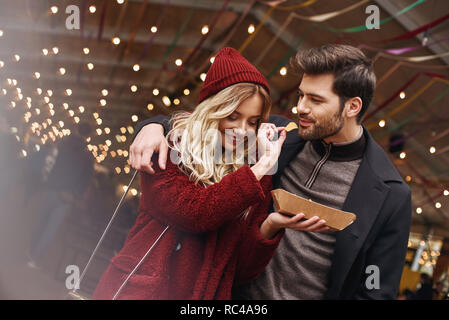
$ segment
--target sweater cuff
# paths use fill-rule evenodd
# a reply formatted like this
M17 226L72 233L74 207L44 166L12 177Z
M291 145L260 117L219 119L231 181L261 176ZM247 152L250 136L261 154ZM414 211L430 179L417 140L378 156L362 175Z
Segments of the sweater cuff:
M260 225L256 233L256 247L265 248L265 249L274 248L274 249L277 247L285 232L285 228L280 229L272 239L267 239L263 237L260 231Z

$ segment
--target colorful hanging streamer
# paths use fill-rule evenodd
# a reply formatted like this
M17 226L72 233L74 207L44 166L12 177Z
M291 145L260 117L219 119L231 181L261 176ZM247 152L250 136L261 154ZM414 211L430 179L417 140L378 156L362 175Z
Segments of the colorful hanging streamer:
M279 3L275 2L270 4L266 2L263 2L270 5L271 7L266 11L264 16L257 26L256 27L254 32L250 35L247 38L240 48L238 50L241 54L256 36L256 35L265 23L274 10L285 10L289 11L300 8L306 7L311 5L315 3L317 1L315 0L310 0L303 3L286 7L278 7Z
M436 80L437 79L433 78L422 87L411 97L391 111L385 115L386 119L390 118L402 110L427 90ZM371 129L377 124L373 123L370 125L366 126L369 131Z
M112 68L109 77L111 84L118 66L123 59L127 54L129 54L130 49L136 35L138 29L142 21L145 12L148 5L148 0L144 0L141 5L139 9L139 14L133 27L131 32L130 33L126 46L122 49L116 62Z
M306 7L311 5L315 3L318 0L309 0L303 3L298 4L289 6L278 6L277 5L276 10L287 11L295 10L297 9Z
M294 18L306 21L315 22L323 22L335 17L341 15L354 9L370 1L368 0L362 0L354 4L343 9L330 12L313 16L303 16L296 13L291 14L295 17Z
M272 38L270 42L259 55L254 61L254 65L259 65L262 60L265 56L271 49L271 48L275 43L280 36L291 22L293 19L293 13L291 13L277 32L275 36L275 37Z
M429 82L428 82L422 87L411 97L391 111L385 115L386 119L390 118L402 110L427 90L431 85L437 81L443 82L449 85L449 80L444 75L429 73L417 73L414 77L407 82L402 88L405 88L399 91L395 92L395 96L392 95L389 99L371 113L368 115L371 117L376 113L382 109L386 107L386 105L399 95L399 93L411 84L411 82L415 81L418 76L422 74L432 78ZM365 127L369 130L375 127L376 124L373 122ZM365 122L367 119L365 117Z
M425 75L430 77L435 81L442 81L444 82L449 80L445 80L445 76L439 74L435 74L426 72L420 72L418 73L417 73L387 99L374 110L365 116L364 121L366 121L372 117L381 110L388 106L388 104L398 97L401 92L406 90L420 75ZM405 106L409 103L410 103L411 98L404 102Z
M392 60L410 62L418 62L427 61L448 56L449 56L449 51L443 53L432 55L423 56L407 57L400 57L393 55L387 54L383 52L379 52L377 55L381 57L387 58Z
M271 78L279 68L283 66L286 62L294 53L295 52L291 52L292 50L289 51L288 57L284 57L268 75L267 78ZM395 14L390 17L391 19L412 9L418 5L424 2L423 0L419 0L417 1L411 5L399 11ZM428 56L426 57L413 57L414 59L409 60L407 59L403 61L424 61L437 58L437 57L432 56ZM321 27L323 27L319 25L315 26ZM336 32L337 32L337 30L332 30ZM383 21L386 22L385 18ZM339 33L342 30L338 31Z
M358 46L359 49L364 49L364 48L368 49L372 51L383 52L388 54L397 55L403 54L403 53L415 51L424 48L430 47L441 42L449 40L449 36L447 36L443 38L430 43L429 44L411 47L407 47L390 49L380 49L368 46L363 44Z
M404 40L411 38L436 26L444 22L449 19L449 13L427 24L405 33L395 37L382 40L372 41L365 41L366 43L377 44L382 44ZM347 40L353 42L351 43L356 43L360 44L360 41L351 37L347 36L340 36L336 41L337 44L343 40Z
M247 37L247 38L238 50L241 54L251 42L254 38L265 23L266 21L272 13L274 11L275 7L270 7L266 12L264 16L257 26L256 27L254 32Z
M126 14L128 7L129 2L127 1L125 2L124 2L120 11L120 14L114 27L114 34L118 34L120 30Z
M305 41L305 40L311 32L316 27L316 23L309 25L308 27L302 36L298 40L295 44L287 53L278 63L270 72L266 77L269 79L283 66L285 66L285 65L288 61L298 50L303 41Z
M216 55L222 48L226 46L226 45L233 36L237 30L238 28L247 16L257 0L251 0L244 12L241 14L238 20L234 25L230 32L227 35L220 43L221 44L217 45L216 49L212 55L212 56L216 56ZM193 74L196 75L200 74L210 63L209 60L205 60L194 72Z
M198 1L199 0L195 0L194 4L187 15L187 17L180 28L177 32L173 40L162 56L162 57L157 60L157 63L161 64L161 67L159 69L157 74L153 79L151 86L154 86L155 81L159 81L160 77L162 73L167 71L167 64L165 61L166 59L170 54L176 46L176 45L184 32L192 17L195 10L195 5Z
M264 57L275 43L280 36L292 21L296 19L313 22L323 22L343 14L352 10L356 8L369 1L370 0L363 0L350 6L343 9L323 14L308 17L299 15L297 13L293 12L289 15L281 27L277 32L270 42L256 59L254 63L255 65L259 65Z
M260 2L276 8L276 10L280 10L289 11L294 10L305 7L309 6L315 3L318 0L309 0L305 2L293 5L287 6L279 6L279 4L281 4L287 1L283 1L281 0L279 1L260 1Z
M388 70L387 70L379 80L377 80L376 86L378 86L384 81L401 66L402 62L397 62Z
M449 133L449 129L447 129L445 130L430 140L430 142L434 142L448 135ZM445 112L442 116L447 116L449 113L449 112ZM438 154L438 151L437 152Z
M230 1L231 0L225 0L221 8L217 14L214 17L209 27L209 32L202 36L200 40L197 44L194 49L190 54L184 61L182 65L178 68L181 72L187 64L188 66L188 64L193 57L199 50L201 46L211 33L217 22L224 11L228 5Z
M416 69L448 69L449 67L449 65L426 65L411 63L405 62L401 62L401 65Z
M287 1L289 0L274 0L270 1L264 0L258 0L258 2L271 6L276 6Z
M411 10L417 6L425 2L427 0L418 0L415 2L403 9L390 16L379 21L379 23L376 23L375 26L379 26L394 19L395 18ZM365 24L364 24L359 26L346 28L340 28L326 27L324 28L328 30L337 33L352 33L369 30L367 25Z
M404 66L416 69L428 69L426 70L433 69L445 69L449 68L449 66L427 65L419 65L417 64L400 61L398 61L391 67L385 72L379 80L377 80L376 86L378 86L391 76L391 74L395 72L399 67Z
M422 73L417 73L402 86L387 99L382 103L374 110L365 116L364 121L366 121L383 109L388 106L388 104L398 97L400 93L410 86L421 74Z
M145 13L148 5L148 0L144 0L141 5L140 9L139 10L139 14L130 33L127 43L122 55L120 55L119 61L121 61L126 54L127 56L129 52L132 44L136 35Z
M148 41L145 46L144 50L140 56L137 63L140 63L148 53L152 44L153 40L156 35L156 33L152 33ZM166 0L162 12L159 16L155 26L159 29L162 22L164 18L169 5L170 5L170 0Z
M186 18L183 23L179 30L177 32L173 40L162 56L159 60L160 63L163 63L176 46L180 38L184 32L186 28L192 17L195 10L195 6L198 1L199 0L195 0L192 7L189 11Z
M85 23L85 15L87 7L87 0L83 0L81 4L81 9L80 26L80 30L81 36L85 41L85 27L84 29Z
M418 178L427 186L431 188L441 189L441 184L438 182L434 182L428 179L424 176L421 173L421 172L416 169L410 162L411 161L406 161L407 166L411 169ZM433 169L432 167L429 168Z
M448 19L449 19L449 13L445 15L423 26L417 28L413 30L393 38L385 39L380 41L376 41L376 42L383 43L391 42L408 39L413 37L434 27L442 23Z
M107 1L103 3L102 11L100 17L99 28L97 37L97 41L101 41L101 39L103 32L105 19L108 6L111 3Z
M420 117L427 113L427 110L424 109L420 112L416 112L418 113L413 114L394 126L386 128L387 129L383 130L379 133L375 134L375 138L380 138L389 133L396 131L400 129L407 124ZM442 92L429 103L428 107L429 107L435 104L441 100L445 95L449 93L449 88L448 88ZM443 116L441 115L437 116L435 116L431 121L431 123L435 119L441 118ZM434 141L434 139L431 140Z

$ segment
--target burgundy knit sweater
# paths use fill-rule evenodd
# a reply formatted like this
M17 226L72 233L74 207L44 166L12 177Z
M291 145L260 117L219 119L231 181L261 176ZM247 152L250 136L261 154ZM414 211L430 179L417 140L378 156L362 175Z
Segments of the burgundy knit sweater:
M120 293L117 299L230 299L232 284L239 284L252 280L261 273L271 258L284 232L279 232L274 239L267 240L262 237L259 230L260 224L265 220L270 204L271 176L266 176L259 182L247 165L224 177L220 182L208 187L196 185L168 159L166 170L156 169L155 175L141 174L141 186L142 194L139 207L139 215L120 252L114 257L99 282L93 296L94 299L111 299L122 283L167 225L170 227ZM241 213L251 205L252 208L247 218L243 219Z

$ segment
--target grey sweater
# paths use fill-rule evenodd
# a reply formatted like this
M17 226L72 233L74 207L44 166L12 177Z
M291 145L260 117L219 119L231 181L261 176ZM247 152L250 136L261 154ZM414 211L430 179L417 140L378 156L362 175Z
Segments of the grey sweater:
M329 274L335 242L335 232L330 231L319 233L308 232L286 229L285 234L268 266L262 274L252 282L238 289L237 298L248 299L321 299L328 288ZM342 208L362 159L365 145L365 138L362 131L357 139L348 143L327 145L321 141L307 142L302 150L289 164L285 169L281 177L281 188L313 201L338 209Z

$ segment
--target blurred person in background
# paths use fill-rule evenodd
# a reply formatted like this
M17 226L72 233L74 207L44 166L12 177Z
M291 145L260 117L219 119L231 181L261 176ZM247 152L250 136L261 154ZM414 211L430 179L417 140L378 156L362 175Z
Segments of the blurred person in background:
M8 192L11 181L14 181L18 166L17 160L19 156L19 145L16 140L11 133L10 130L7 119L4 115L0 114L0 184L0 210L2 211L7 209L4 207L6 200L7 202L9 192Z
M420 280L420 288L418 289L413 293L411 293L407 300L432 300L433 298L433 283L432 279L429 275L425 273L421 273Z
M445 281L441 280L437 282L433 290L433 300L447 300L448 298L447 290L446 292L444 289L444 282Z
M91 127L85 123L81 123L75 132L61 140L58 144L52 145L49 149L42 172L43 178L43 188L40 203L35 212L37 216L37 221L31 236L31 240L28 255L29 257L28 266L32 268L38 267L44 253L51 243L64 219L70 212L76 202L83 201L86 195L86 191L92 179L94 162L92 156L86 147L86 139L91 132Z

